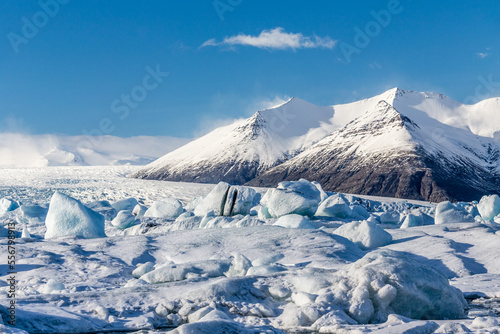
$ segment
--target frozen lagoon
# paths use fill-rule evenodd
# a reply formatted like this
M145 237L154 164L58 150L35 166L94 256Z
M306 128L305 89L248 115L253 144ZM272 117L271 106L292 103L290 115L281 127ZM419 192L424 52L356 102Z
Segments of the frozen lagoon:
M0 220L3 225L11 219L18 220L18 231L28 225L33 241L18 240L19 319L32 323L32 331L51 333L85 331L96 332L125 330L130 331L165 326L179 318L170 315L188 314L179 323L199 323L202 314L212 309L223 312L234 323L262 329L280 328L286 332L366 332L378 330L402 332L409 330L432 333L440 325L451 323L462 324L474 332L489 332L497 328L480 327L495 324L494 319L498 319L497 304L486 307L480 304L495 303L493 298L484 303L477 299L473 302L481 306L471 308L466 318L460 320L416 321L390 316L387 322L376 324L342 324L338 318L329 326L313 328L314 323L333 309L337 302L325 302L328 290L336 282L332 277L373 250L364 251L348 240L334 234L335 228L355 220L342 218L312 219L317 229L288 229L272 226L273 219L266 220L262 226L215 229L192 229L173 231L170 227L175 219L143 218L132 233L116 229L107 221L106 227L107 238L89 239L66 237L55 240L44 240L45 226L43 219L25 216L20 209L3 215ZM372 201L380 203L371 213L392 236L391 243L378 249L410 253L412 258L438 270L467 297L500 297L499 228L495 222L452 223L398 229L401 220L417 206L427 214L433 215L435 204L377 198ZM207 195L215 185L147 181L124 178L134 167L55 167L35 169L0 169L0 197L8 197L26 204L46 205L56 189L85 203L106 200L112 202L132 196L148 207L155 201L167 196L179 199L186 207L193 198ZM268 265L258 276L226 277L218 271L199 271L194 262L213 261L221 266L229 265L235 253L241 253L253 263L271 254L283 254L282 258ZM153 262L157 267L182 264L191 264L182 279L154 284L144 284L130 275L138 263ZM380 218L386 209L400 215L398 222ZM51 290L46 287L51 279L61 284L62 290ZM224 321L221 314L214 312L211 322ZM0 298L0 305L4 305L6 298L4 293ZM486 321L473 320L490 315ZM61 322L63 327L56 329L54 324ZM263 195L267 189L257 189ZM289 289L280 292L280 286Z

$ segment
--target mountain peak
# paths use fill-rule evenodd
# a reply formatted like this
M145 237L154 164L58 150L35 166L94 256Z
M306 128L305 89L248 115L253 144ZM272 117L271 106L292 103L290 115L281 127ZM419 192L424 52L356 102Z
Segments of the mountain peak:
M261 112L257 111L254 115L247 120L244 124L236 128L235 129L234 131L242 133L245 132L247 137L253 140L257 138L262 129L265 125L266 121L264 117L262 116Z
M294 96L290 98L284 102L272 107L267 108L259 111L266 113L264 112L269 111L275 111L276 109L285 108L303 109L306 110L312 108L330 108L328 107L321 107Z
M405 91L405 90L401 88L396 86L397 87L394 87L388 90L387 92L389 92L400 93L398 92L404 93Z
M386 132L390 129L403 129L406 131L411 129L420 128L417 124L397 110L388 102L384 100L380 100L376 105L340 129L338 132L344 135L351 135L357 133L373 133L373 134Z
M294 97L277 106L256 112L252 117L215 130L168 154L135 173L133 177L175 181L216 183L222 181L240 185L251 180L256 185L272 185L287 179L311 178L322 182L330 190L432 200L453 199L473 192L484 193L484 185L490 183L492 192L500 189L499 175L490 171L499 163L497 143L473 135L466 122L458 123L461 128L448 125L445 121L460 113L481 112L487 108L489 117L484 118L489 131L498 131L496 119L498 108L495 102L475 105L468 108L449 99L442 99L439 94L408 91L396 87L377 96L348 104L320 107ZM456 176L456 170L472 170L467 174ZM460 184L460 190L454 184Z
M399 87L395 87L379 95L385 97L386 97L388 101L396 101L403 97L411 98L409 97L417 98L419 97L425 99L434 99L438 100L449 99L446 95L440 93L432 92L421 92L410 90L405 90Z
M385 97L385 100L392 104L394 101L408 94L409 93L413 93L413 91L409 90L405 90L398 87L395 87L381 94L381 96Z
M376 106L376 110L380 112L385 112L395 110L392 105L388 103L388 102L384 100L380 100L377 104Z
M372 122L378 120L393 120L397 119L399 121L403 122L408 121L414 123L401 113L391 104L384 100L380 100L377 104L374 109L367 112L366 115L370 117L363 117L363 122Z
M295 97L292 97L290 98L284 102L283 102L271 107L269 107L265 109L259 110L262 111L271 110L280 108L289 104L294 104L292 103L299 101L303 101Z

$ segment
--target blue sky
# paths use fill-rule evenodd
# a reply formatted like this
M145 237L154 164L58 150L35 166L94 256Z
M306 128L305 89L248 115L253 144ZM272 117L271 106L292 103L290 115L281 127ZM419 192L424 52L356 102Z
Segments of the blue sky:
M192 137L228 120L249 115L255 110L292 96L320 105L348 102L375 95L396 86L406 89L441 92L459 101L475 96L478 85L485 96L500 96L500 84L485 89L484 81L500 82L500 3L494 0L474 1L315 1L314 5L305 1L200 0L196 1L58 0L36 1L0 1L0 131L21 131L35 134L52 133L76 135L105 133L119 136L160 135Z

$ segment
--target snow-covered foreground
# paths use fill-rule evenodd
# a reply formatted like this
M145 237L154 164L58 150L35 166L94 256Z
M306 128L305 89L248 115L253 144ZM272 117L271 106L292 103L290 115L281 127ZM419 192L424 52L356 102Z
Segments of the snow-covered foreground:
M167 196L172 196L178 198L186 203L192 198L205 195L212 189L214 185L152 181L147 182L125 177L140 167L133 166L114 166L112 167L65 167L31 168L0 169L0 199L7 196L26 204L48 203L54 191L61 191L85 203L100 200L107 200L112 202L129 197L133 197L143 201L147 204L151 204L154 200Z
M0 210L0 247L0 313L5 324L0 326L0 333L83 333L142 329L181 333L455 333L464 332L499 333L500 265L500 211L496 197L486 198L479 203L435 204L420 202L324 193L319 185L304 181L283 183L276 189L252 189L224 184L214 185L151 181L125 178L136 167L53 167L33 169L0 169L0 200ZM7 227L9 222L16 222L16 327L8 326L9 288L7 258ZM107 237L90 238L101 233ZM102 214L98 216L87 206Z

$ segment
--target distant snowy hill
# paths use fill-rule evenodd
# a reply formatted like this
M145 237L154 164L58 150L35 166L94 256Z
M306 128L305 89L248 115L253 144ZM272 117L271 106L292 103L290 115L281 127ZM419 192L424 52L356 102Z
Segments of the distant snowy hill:
M432 200L474 198L484 193L500 192L499 162L500 150L500 99L489 99L473 105L464 105L441 94L407 91L395 88L377 96L348 104L320 107L295 98L279 106L255 113L252 117L218 129L168 154L132 175L138 178L209 183L223 180L231 183L274 186L280 181L304 178L320 181L327 190L376 195Z
M126 138L111 136L93 137L90 142L86 136L29 135L8 133L2 133L0 137L0 168L17 167L73 166L144 165L173 150L184 144L189 140L170 137L156 137L142 136Z

